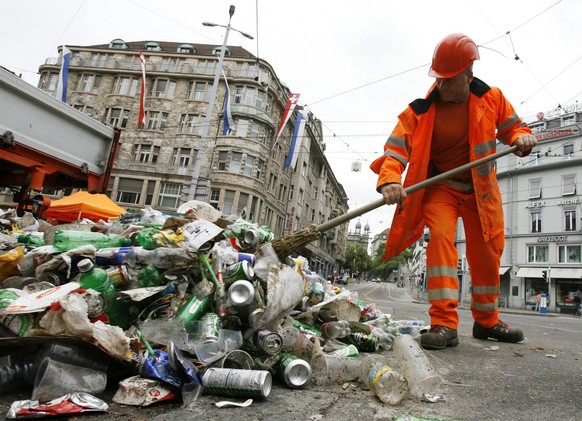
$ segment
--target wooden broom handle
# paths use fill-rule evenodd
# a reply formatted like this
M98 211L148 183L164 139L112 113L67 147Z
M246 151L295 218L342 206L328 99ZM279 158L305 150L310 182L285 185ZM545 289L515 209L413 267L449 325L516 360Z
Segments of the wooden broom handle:
M404 189L406 193L410 194L460 173L514 152L518 150L517 146L515 145L504 150L463 165L420 182ZM380 207L385 204L384 198L381 198L344 214L329 220L317 226L318 232L323 232L340 225L350 220Z

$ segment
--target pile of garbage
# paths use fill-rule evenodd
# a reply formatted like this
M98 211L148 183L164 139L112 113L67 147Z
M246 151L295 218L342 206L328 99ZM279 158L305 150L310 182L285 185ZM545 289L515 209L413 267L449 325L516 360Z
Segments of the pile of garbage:
M413 338L425 327L417 321L399 321L358 299L357 293L331 284L309 268L308 260L298 254L281 261L273 249L271 229L232 215L226 216L204 202L191 201L187 211L179 217L168 217L150 208L125 215L113 222L78 221L72 224L51 225L28 214L18 218L13 210L0 211L0 356L0 394L24 387L33 387L31 400L14 402L6 418L56 415L60 412L108 411L108 404L95 396L104 391L109 376L126 372L112 401L140 407L171 399L192 407L201 393L266 399L274 381L295 389L314 385L359 381L383 402L396 405L407 393L424 400L439 387L440 379ZM386 359L378 351L394 348L402 374L389 367ZM19 353L12 350L33 345L34 353Z

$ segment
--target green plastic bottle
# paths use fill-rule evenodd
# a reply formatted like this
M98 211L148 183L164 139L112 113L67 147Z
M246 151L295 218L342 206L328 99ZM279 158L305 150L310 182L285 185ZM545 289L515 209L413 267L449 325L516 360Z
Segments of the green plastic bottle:
M118 299L115 287L109 278L105 270L94 266L93 262L89 259L84 259L79 262L77 266L81 274L79 281L80 286L85 289L92 289L102 294L105 302L105 307L104 314L108 317L109 324L120 327L127 330L131 325L131 316L128 308L123 300Z
M96 249L116 247L124 247L132 245L132 240L116 234L105 234L97 232L57 230L54 234L53 246L60 251L68 251L81 246L92 244Z

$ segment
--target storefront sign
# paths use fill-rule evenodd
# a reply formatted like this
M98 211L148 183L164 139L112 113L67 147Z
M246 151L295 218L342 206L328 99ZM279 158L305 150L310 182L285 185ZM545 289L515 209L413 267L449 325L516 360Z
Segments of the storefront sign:
M567 235L564 235L560 236L543 236L537 237L537 242L563 242L567 241L568 236Z
M535 202L531 202L526 204L525 207L528 208L536 208L543 207L547 204L546 203L545 201L537 201Z
M573 135L574 133L573 129L572 128L568 128L566 129L556 130L540 133L535 134L536 138L538 141L542 141L550 139L553 139L561 137Z

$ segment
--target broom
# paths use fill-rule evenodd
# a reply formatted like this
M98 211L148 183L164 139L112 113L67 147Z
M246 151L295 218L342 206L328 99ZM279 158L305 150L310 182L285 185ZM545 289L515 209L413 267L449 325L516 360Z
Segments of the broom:
M350 220L380 207L385 204L384 199L381 198L359 208L341 215L319 225L312 225L308 228L290 234L286 236L274 239L271 244L280 261L284 262L287 257L298 250L319 238L320 233L336 227ZM514 152L518 150L515 145L504 150L445 172L404 189L407 195L415 192L460 173Z

